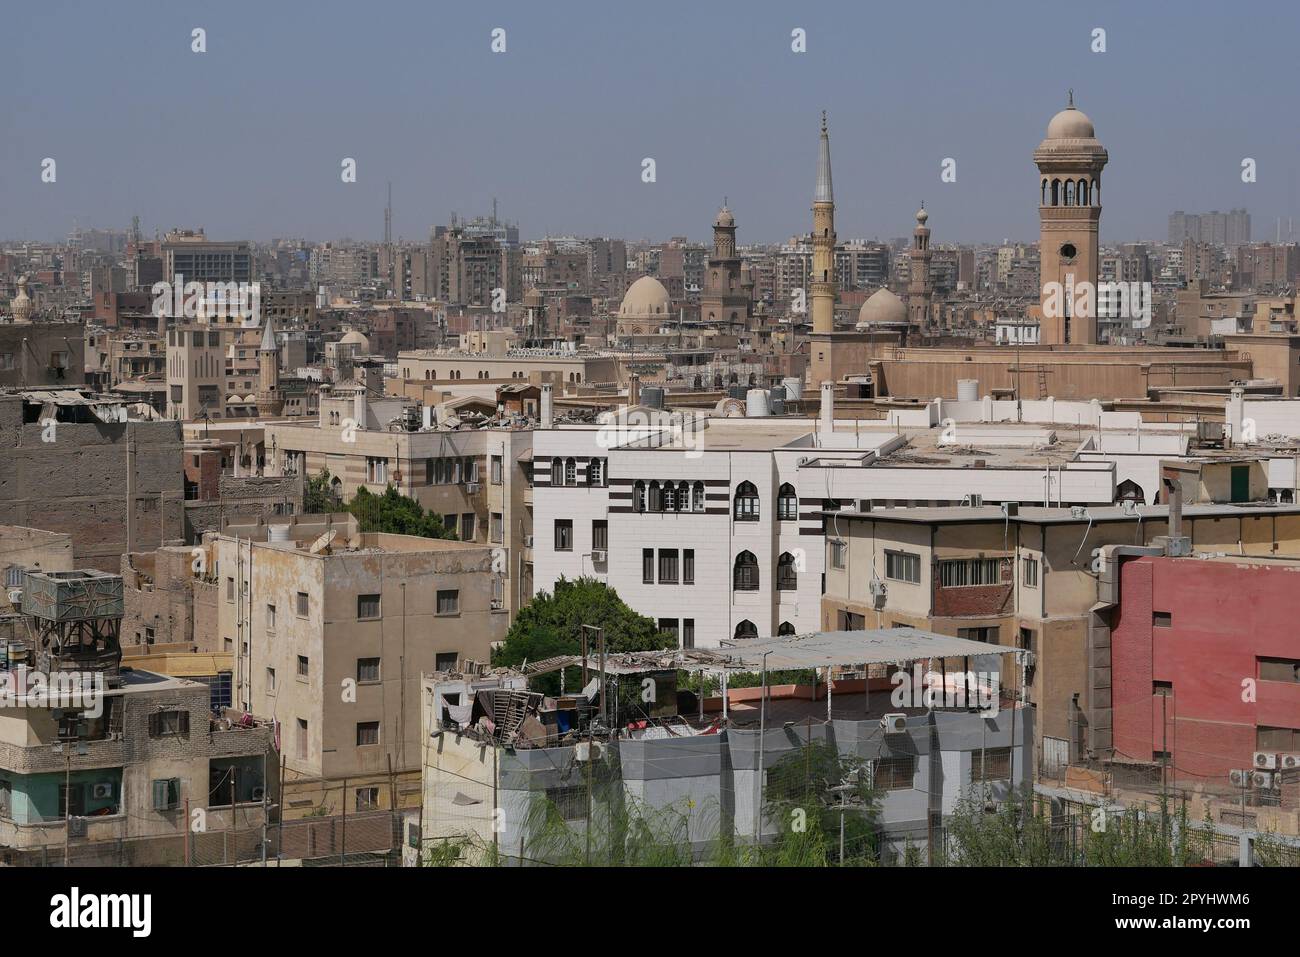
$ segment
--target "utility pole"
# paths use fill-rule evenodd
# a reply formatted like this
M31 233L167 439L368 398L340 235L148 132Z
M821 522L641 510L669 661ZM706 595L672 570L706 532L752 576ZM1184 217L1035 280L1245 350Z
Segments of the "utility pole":
M65 741L65 795L64 799L65 809L65 819L64 864L65 868L69 866L71 802L70 775L70 764L71 754L66 750L69 745Z
M771 651L762 653L761 693L760 702L760 723L758 747L758 758L755 774L756 806L754 829L754 841L756 848L761 845L761 827L764 795L762 785L763 775L766 702L768 694L767 679L767 658Z

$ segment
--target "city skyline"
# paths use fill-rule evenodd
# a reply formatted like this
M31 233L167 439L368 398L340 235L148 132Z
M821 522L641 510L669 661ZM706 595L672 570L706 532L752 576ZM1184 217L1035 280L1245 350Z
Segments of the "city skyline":
M776 243L806 231L816 158L812 145L821 109L827 110L839 160L837 227L841 237L886 240L907 235L921 200L932 213L936 244L1032 241L1037 227L1031 152L1071 88L1111 154L1101 241L1162 240L1170 211L1248 208L1256 218L1257 238L1272 238L1276 219L1298 215L1290 133L1266 116L1283 110L1284 31L1276 20L1226 24L1214 37L1224 59L1250 51L1251 75L1150 70L1151 64L1178 63L1205 38L1196 21L1103 5L1081 20L1071 8L1009 4L1003 30L979 29L979 13L954 5L929 18L901 9L796 12L765 4L735 12L678 7L631 30L616 15L593 7L559 21L521 5L479 12L428 10L394 2L372 18L345 20L346 6L328 3L307 23L284 10L259 11L256 31L241 26L251 8L239 4L200 14L158 6L143 24L132 22L130 44L151 52L140 58L106 57L121 27L112 10L76 3L22 12L30 28L6 64L14 91L0 154L0 230L8 240L63 238L73 227L123 228L137 214L149 230L201 225L215 237L380 238L388 181L394 188L393 237L422 242L432 224L489 211L493 198L528 238L565 234L705 240L713 211L728 197L742 245ZM311 63L338 63L353 43L391 51L355 78L339 67L314 80ZM473 74L472 96L443 97L421 76L430 64L438 75ZM343 158L357 160L357 183L340 181ZM1257 163L1257 182L1242 183L1241 162L1248 157ZM207 52L191 52L191 29L205 29ZM46 156L58 161L55 183L39 178ZM807 53L790 50L795 28L807 30ZM942 162L956 159L956 182L940 182ZM1090 52L1095 28L1106 29L1106 52ZM491 32L505 29L506 52L493 54ZM655 159L656 182L641 182L644 158ZM871 53L865 61L852 42L865 36ZM583 90L570 101L545 91ZM879 43L889 33L915 42ZM41 70L56 57L66 70Z

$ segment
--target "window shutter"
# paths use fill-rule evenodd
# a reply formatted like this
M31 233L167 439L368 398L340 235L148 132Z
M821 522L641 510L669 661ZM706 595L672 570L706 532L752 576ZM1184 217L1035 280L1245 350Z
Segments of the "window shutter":
M178 720L179 733L182 735L189 735L190 712L186 711L182 711L178 712L179 722Z
M168 781L164 779L160 779L152 781L153 810L165 810L167 807L168 789Z

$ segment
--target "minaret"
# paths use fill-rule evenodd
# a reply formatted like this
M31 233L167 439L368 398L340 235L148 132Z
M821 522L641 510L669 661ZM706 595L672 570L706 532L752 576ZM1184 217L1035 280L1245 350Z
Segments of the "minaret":
M748 294L742 283L742 263L736 252L736 220L725 201L714 220L714 250L708 261L700 301L700 317L702 321L744 324L748 318L750 309Z
M259 416L277 416L283 411L284 399L279 387L279 365L278 348L271 319L268 315L263 327L263 335L257 352L259 369L257 400L257 407Z
M1045 344L1094 344L1098 342L1095 294L1099 268L1100 176L1109 155L1097 138L1091 120L1075 107L1071 90L1067 107L1056 114L1049 123L1046 136L1033 155L1040 174L1040 341Z
M25 324L30 322L33 309L31 300L26 290L28 280L26 275L20 275L17 280L17 285L16 293L10 304L12 320L15 324Z
M916 332L923 332L930 323L930 309L932 294L930 278L930 267L932 255L930 247L930 230L927 225L928 214L923 203L916 215L917 225L914 230L912 246L909 252L910 266L908 297L909 324Z
M832 333L834 329L834 305L837 291L835 279L834 252L836 240L834 225L834 207L829 142L826 115L823 110L820 138L818 167L813 206L813 233L812 276L810 292L813 332L819 335Z

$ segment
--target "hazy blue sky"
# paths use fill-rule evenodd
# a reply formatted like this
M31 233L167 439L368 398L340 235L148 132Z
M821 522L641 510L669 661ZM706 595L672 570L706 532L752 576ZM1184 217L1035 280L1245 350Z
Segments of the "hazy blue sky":
M525 233L704 238L724 194L737 216L740 242L778 241L809 228L820 109L829 110L840 237L883 238L905 234L924 198L936 242L1036 238L1036 176L1030 156L1070 86L1111 154L1104 181L1103 239L1164 238L1168 212L1248 207L1258 238L1273 238L1275 215L1300 217L1297 201L1296 51L1300 6L1290 0L1243 3L869 2L442 2L394 0L285 2L68 2L41 0L7 8L0 70L0 237L62 238L73 224L123 228L138 213L145 227L204 226L213 237L263 239L280 236L381 238L386 181L394 182L394 235L423 239L431 223L488 211L492 196ZM346 155L358 160L358 183L342 184L339 164ZM1239 164L1248 155L1258 162L1258 182L1243 184ZM1089 52L1092 28L1107 29L1107 53ZM191 53L190 30L207 30L208 53ZM489 51L493 27L507 29L507 53ZM939 182L944 157L957 159L957 183ZM57 159L57 183L40 183L40 163ZM805 28L808 52L791 53L790 31ZM656 159L658 182L641 183L642 158Z

